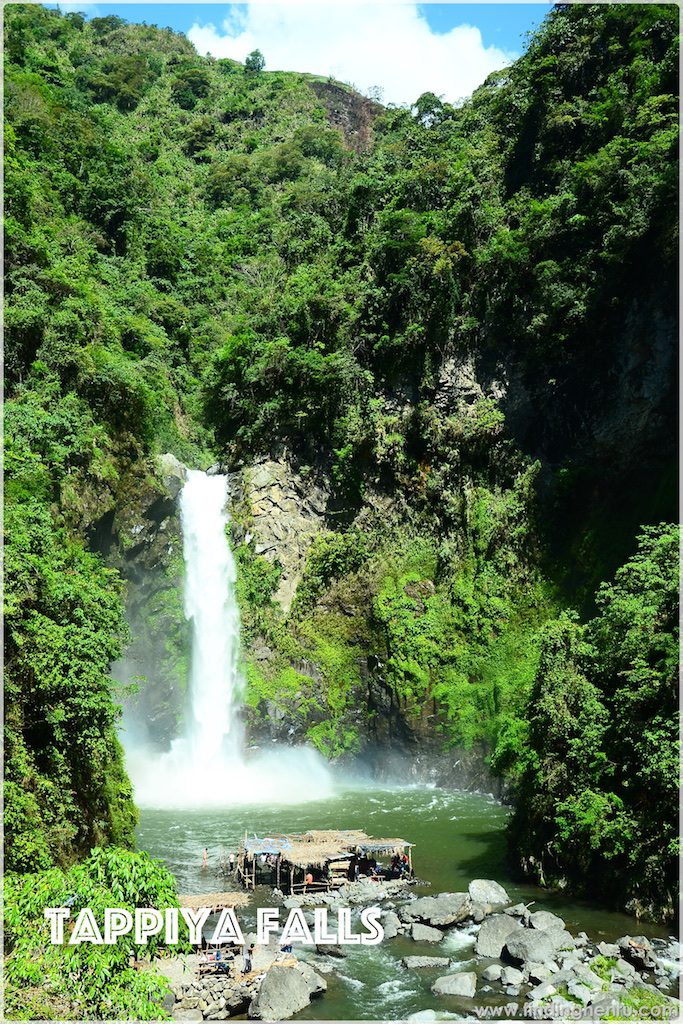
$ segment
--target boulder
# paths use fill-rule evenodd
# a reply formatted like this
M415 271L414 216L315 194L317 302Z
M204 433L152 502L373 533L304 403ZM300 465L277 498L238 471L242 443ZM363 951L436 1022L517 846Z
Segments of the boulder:
M593 996L593 992L590 988L577 980L575 981L570 981L567 986L567 990L570 997L581 1002L585 1006L590 1002Z
M619 975L635 980L638 976L638 972L634 966L622 958L618 958L613 970Z
M622 957L638 966L644 966L651 969L656 966L656 960L652 946L648 939L644 936L631 936L627 935L619 939L617 943Z
M203 1020L203 1012L197 1008L188 1009L178 1008L173 1011L172 1016L174 1020L185 1021L199 1021Z
M159 474L168 492L173 499L177 498L187 478L187 467L183 464L171 453L165 453L158 456L157 463Z
M502 969L501 976L501 983L506 986L517 986L523 983L524 976L522 971L512 966L506 966Z
M329 956L340 959L345 957L346 953L343 946L339 944L316 944L316 952L320 954Z
M518 917L524 919L528 919L529 915L529 911L525 904L519 903L505 909L504 913L508 915Z
M469 894L471 901L479 903L497 905L510 903L510 899L505 889L498 883L492 880L476 879L469 884Z
M311 997L323 994L327 989L327 983L323 977L315 971L311 965L303 961L298 961L296 965L293 969L300 973L308 987L309 993Z
M572 972L575 978L583 984L594 991L601 991L604 984L602 979L586 964L579 963L572 967Z
M565 922L559 917L547 911L540 911L530 914L529 921L531 927L540 930L560 930L565 929Z
M600 954L606 957L618 957L620 954L620 947L615 943L601 942L597 944L597 949Z
M470 903L469 915L475 923L481 923L485 918L490 909L489 905L478 903Z
M532 1000L542 1000L555 995L557 991L555 987L549 982L544 982L529 991L529 998Z
M432 986L432 991L437 995L447 995L460 996L471 998L475 995L477 978L475 972L463 972L449 975L438 978Z
M475 951L478 955L494 958L499 957L508 938L512 933L523 930L518 919L502 914L498 914L486 918L481 925L475 945Z
M288 966L274 964L267 972L255 997L249 1006L248 1018L272 1021L289 1019L309 1004L311 996L310 983L301 971Z
M401 922L397 914L392 911L386 911L381 914L381 918L380 918L384 931L384 939L390 939L395 937L398 935L401 928Z
M541 932L539 929L539 934L544 934L550 938L553 943L556 952L564 950L574 951L574 940L572 935L565 929L553 929Z
M434 943L440 942L444 939L444 934L436 928L430 927L426 925L416 923L412 925L411 934L413 940L418 941Z
M492 964L483 970L482 975L482 979L486 981L497 981L501 979L502 969L500 964Z
M403 966L409 969L437 968L442 967L447 967L451 961L446 957L408 956L401 960Z
M513 963L531 961L537 963L544 963L554 958L556 947L551 937L553 933L518 927L506 936L504 943L504 952Z
M551 976L551 969L549 965L530 962L525 965L526 973L529 981L539 983L548 980ZM555 966L555 971L557 971L556 965L552 965Z
M400 915L403 921L417 921L431 925L443 927L464 921L471 914L471 909L467 894L463 893L441 893L434 897L432 896L418 898L403 908Z

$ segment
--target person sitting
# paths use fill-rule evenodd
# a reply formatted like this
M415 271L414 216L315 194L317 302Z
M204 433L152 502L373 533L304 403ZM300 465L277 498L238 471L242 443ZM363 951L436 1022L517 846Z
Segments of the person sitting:
M313 884L314 878L313 880L313 875L309 869L305 876L305 887L304 892L308 886Z

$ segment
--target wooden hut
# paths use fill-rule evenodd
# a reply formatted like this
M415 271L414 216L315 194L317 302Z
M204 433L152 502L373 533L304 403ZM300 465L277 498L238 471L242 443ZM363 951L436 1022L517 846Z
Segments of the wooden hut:
M261 837L246 833L238 852L236 872L238 880L247 888L252 889L259 884L271 885L287 893L326 891L336 888L355 878L359 869L361 874L366 874L373 869L378 857L387 855L400 858L407 855L410 875L412 872L412 844L402 839L376 839L359 830L312 830L302 834L286 834Z

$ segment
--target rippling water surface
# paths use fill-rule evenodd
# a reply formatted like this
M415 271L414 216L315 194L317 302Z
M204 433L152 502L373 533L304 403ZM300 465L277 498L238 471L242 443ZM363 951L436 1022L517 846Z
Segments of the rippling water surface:
M223 810L145 810L138 830L139 846L165 861L178 879L180 892L202 893L226 887L219 866L221 857L235 850L244 832L297 832L315 828L359 828L376 837L399 837L416 844L413 854L417 876L431 882L431 891L463 891L473 877L492 878L504 884L513 900L536 901L536 909L548 909L562 916L573 933L584 929L592 939L608 941L627 933L665 936L667 931L638 923L626 915L606 912L559 895L550 895L534 887L516 884L506 871L504 830L509 811L489 796L417 787L385 789L368 782L354 787L340 786L335 795L323 801L273 807L240 805ZM443 955L465 964L473 955L474 935L465 930L451 931L439 945L417 943L400 935L378 947L349 947L345 960L335 962L338 972L326 976L329 991L299 1016L304 1018L342 1020L399 1019L427 1009L462 1015L468 1012L468 1001L438 998L429 990L439 970L406 971L399 962L406 955ZM243 927L252 928L256 905L272 905L270 890L263 888L240 915ZM477 1003L500 1001L500 997L485 993L477 996ZM209 850L209 869L202 869L202 848ZM286 787L286 772L279 782Z

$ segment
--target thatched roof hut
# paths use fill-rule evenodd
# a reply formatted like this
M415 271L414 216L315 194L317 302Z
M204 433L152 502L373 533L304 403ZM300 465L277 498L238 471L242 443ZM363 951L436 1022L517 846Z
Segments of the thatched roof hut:
M220 892L186 895L179 895L179 906L195 910L210 907L213 913L217 913L225 909L234 909L248 904L249 898L246 893L239 891L230 891L226 892Z
M280 834L261 837L246 834L238 855L238 876L247 887L254 887L264 874L275 875L271 879L278 887L289 878L290 891L294 884L294 873L317 869L324 871L329 868L327 880L318 879L315 886L328 887L336 881L328 876L335 873L340 882L339 871L345 871L352 858L373 858L379 854L401 855L407 851L409 856L413 844L399 838L379 839L371 837L361 830L310 830L301 834ZM336 864L340 866L335 871L330 867Z

